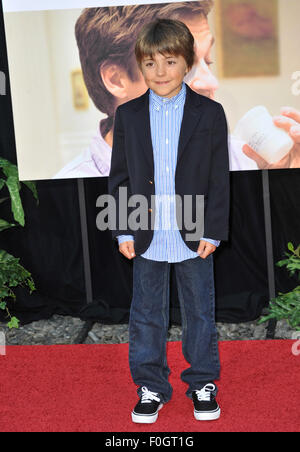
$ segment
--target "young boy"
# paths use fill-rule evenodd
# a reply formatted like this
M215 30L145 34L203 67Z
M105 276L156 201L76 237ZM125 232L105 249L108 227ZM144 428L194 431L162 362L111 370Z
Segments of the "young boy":
M138 65L149 88L145 94L119 106L116 111L114 128L111 167L109 179L109 192L116 201L116 228L112 231L113 239L118 240L120 252L129 259L133 259L133 293L129 324L129 360L132 379L138 387L139 401L132 412L132 421L140 423L154 423L157 419L159 410L172 398L172 387L168 381L169 371L166 358L166 347L169 322L169 279L171 262L174 266L182 317L182 348L184 356L190 367L182 373L181 378L189 386L186 395L194 402L194 417L198 420L214 420L219 418L221 410L216 400L217 388L214 382L219 378L220 367L215 319L215 302L213 264L213 253L221 240L228 240L229 194L228 132L224 110L220 104L191 90L182 80L194 64L194 38L184 23L176 20L158 19L143 27L136 42L135 53ZM194 197L190 215L195 218L196 210L195 199L197 195L204 195L204 238L187 240L187 227L184 222L179 229L177 219L181 208L176 195L183 201L186 195ZM143 195L151 206L146 213L149 227L137 229L130 224L120 225L121 216L132 195ZM156 200L163 196L164 202L153 205L151 201L154 195ZM121 201L120 188L126 189L126 198Z

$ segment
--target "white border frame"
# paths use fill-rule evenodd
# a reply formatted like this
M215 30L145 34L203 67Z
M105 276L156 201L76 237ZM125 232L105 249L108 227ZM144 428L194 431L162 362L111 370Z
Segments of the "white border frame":
M33 11L52 10L75 9L94 7L121 6L128 5L148 4L147 0L77 0L2 0L3 8L4 12ZM162 3L170 3L170 0L151 0L151 4ZM182 2L182 0L171 0L171 3ZM191 2L195 0L187 0Z

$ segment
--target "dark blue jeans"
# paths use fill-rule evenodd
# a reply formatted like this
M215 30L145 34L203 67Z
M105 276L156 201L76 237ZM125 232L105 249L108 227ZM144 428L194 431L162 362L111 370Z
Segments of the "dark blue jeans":
M138 385L138 394L141 395L141 387L145 386L151 391L160 393L164 403L170 400L172 395L172 388L168 380L170 370L167 363L166 351L169 317L170 267L172 263L155 261L136 256L133 262L133 295L130 313L129 330L129 361L131 373L134 383ZM205 259L198 257L173 264L175 271L182 322L182 348L183 354L190 367L182 372L181 377L184 382L188 384L187 396L191 398L193 390L202 389L206 384L219 378L220 368L217 333L215 322L215 297L214 284L213 253Z

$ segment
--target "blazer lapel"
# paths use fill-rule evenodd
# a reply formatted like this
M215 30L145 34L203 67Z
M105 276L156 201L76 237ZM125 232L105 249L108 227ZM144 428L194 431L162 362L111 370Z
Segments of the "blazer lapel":
M148 89L145 94L144 94L138 98L134 108L136 111L135 117L136 131L140 145L141 152L143 152L143 156L151 167L154 175L154 162L150 123L149 104L149 97L150 89ZM195 93L186 83L186 97L182 121L179 138L177 160L177 165L183 155L186 145L203 113L201 106L202 103L200 94Z

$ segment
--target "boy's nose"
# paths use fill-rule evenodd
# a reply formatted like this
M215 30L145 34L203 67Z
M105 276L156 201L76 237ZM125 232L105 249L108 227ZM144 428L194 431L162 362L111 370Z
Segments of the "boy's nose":
M165 75L166 72L165 67L164 65L157 65L156 72L156 74L157 76L161 76Z

